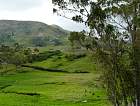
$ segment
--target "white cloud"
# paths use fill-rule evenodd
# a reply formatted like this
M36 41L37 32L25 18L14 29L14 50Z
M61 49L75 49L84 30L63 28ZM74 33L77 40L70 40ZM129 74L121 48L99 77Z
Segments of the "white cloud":
M0 10L12 11L16 11L27 10L31 8L38 7L36 6L41 6L43 2L43 0L0 0Z
M51 1L53 0L0 0L0 19L17 20L21 20L40 21L49 24L56 24L66 29L71 30L80 30L85 29L84 25L78 24L77 24L74 22L64 18L57 16L53 14L53 10L52 9L53 7Z

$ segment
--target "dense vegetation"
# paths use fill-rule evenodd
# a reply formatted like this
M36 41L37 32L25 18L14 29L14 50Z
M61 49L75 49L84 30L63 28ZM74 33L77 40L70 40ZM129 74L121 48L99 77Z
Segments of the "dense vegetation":
M14 58L7 57L8 55L3 56L8 58L8 60L13 60L18 62L8 61L10 62L6 64L0 64L2 65L0 73L1 73L0 80L0 96L1 100L0 105L13 106L15 105L20 106L24 105L29 106L33 105L36 106L61 106L59 105L68 106L86 106L84 105L90 106L94 105L99 106L109 106L111 105L108 100L106 93L101 83L102 81L99 70L102 70L97 64L94 57L90 55L86 56L86 53L79 53L71 51L71 53L67 51L66 52L58 50L51 50L53 49L48 50L47 48L41 49L32 48L32 49L27 48L23 48L18 45L19 49L14 50L18 46L10 47L2 45L1 54L4 52L4 48L9 48L12 52L12 56L14 54L18 54L20 58ZM22 67L22 63L23 64L30 66L45 68L46 70L39 70L35 68L28 68ZM48 71L47 69L56 69L63 70L66 72L57 71L59 72ZM31 60L24 62L24 59ZM16 67L17 63L21 67ZM17 59L20 59L21 62L17 61ZM11 53L9 51L4 53Z
M0 98L3 99L7 98L11 103L4 102L0 105L20 105L24 103L27 105L33 105L42 106L49 105L85 106L85 105L108 106L112 104L115 106L140 106L140 56L140 45L139 47L140 40L139 36L140 32L140 0L96 0L98 1L90 0L53 0L53 4L57 7L53 9L54 13L77 22L80 23L84 23L89 29L89 31L74 32L70 32L70 35L67 39L68 32L56 26L48 26L45 24L38 22L30 22L8 21L1 21L0 36L1 40L0 41L0 75L1 82L0 89ZM50 45L57 48L55 51L54 49L44 50L40 47L48 46L48 49ZM65 11L75 13L68 17L66 16ZM71 48L69 48L69 44L66 39L70 40ZM61 50L57 45L62 46ZM21 45L15 42L23 43ZM32 46L31 49L27 47ZM14 96L16 98L9 98ZM26 42L20 42L24 40Z
M118 106L123 105L127 106L129 105L140 106L140 90L139 92L140 86L140 48L139 43L140 43L139 39L140 15L140 1L138 0L83 0L53 0L53 4L57 6L52 10L56 13L61 16L66 17L70 19L79 23L83 23L88 26L90 30L89 32L83 31L79 33L77 32L72 32L70 38L71 42L76 41L82 46L90 50L94 53L96 52L98 59L101 63L105 65L106 72L104 70L104 79L110 100L114 106ZM71 17L65 13L65 11L75 13Z
M36 106L54 106L52 105L59 106L61 105L66 106L79 106L83 105L109 106L110 104L106 95L106 93L101 83L102 81L100 78L100 72L96 71L101 70L96 63L93 57L85 52L85 50L80 50L80 48L75 48L65 45L64 47L62 43L60 47L55 45L54 46L40 47L27 47L18 43L12 42L14 44L10 45L4 42L10 42L5 40L0 46L0 101L1 99L0 105L13 106L15 105L20 106L24 105L29 106L33 105ZM34 37L35 43L39 43L38 38ZM14 37L14 35L10 35L12 40ZM47 43L49 40L43 40ZM38 46L40 45L35 45Z

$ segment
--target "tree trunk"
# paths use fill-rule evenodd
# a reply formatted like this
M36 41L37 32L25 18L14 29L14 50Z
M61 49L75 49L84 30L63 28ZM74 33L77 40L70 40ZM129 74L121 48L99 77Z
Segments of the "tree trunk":
M140 106L140 29L137 29L136 33L136 37L134 43L134 49L133 47L134 51L134 65L135 69L136 73L135 71L136 76L135 74L136 80L136 106Z

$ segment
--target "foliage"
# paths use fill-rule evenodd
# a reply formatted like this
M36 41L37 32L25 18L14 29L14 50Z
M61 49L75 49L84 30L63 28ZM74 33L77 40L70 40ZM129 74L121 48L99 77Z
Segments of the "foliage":
M67 59L70 61L73 61L74 59L78 59L86 56L86 54L66 54L65 57Z
M32 44L36 47L40 47L45 46L47 45L47 41L50 41L44 37L40 36L36 36L38 37L34 37L32 40Z
M95 1L91 0L53 0L54 5L57 5L54 12L61 16L66 17L80 23L82 22L83 23L89 27L90 31L89 34L85 33L83 37L86 36L88 37L83 41L82 46L88 47L91 51L96 52L101 60L107 67L108 71L104 72L104 77L106 82L106 86L108 90L109 95L114 106L119 105L123 105L123 103L127 106L129 101L134 103L132 104L138 104L138 106L140 105L140 91L139 93L140 85L139 80L140 76L139 68L140 66L139 57L139 37L137 33L139 26L140 28L139 21L139 15L140 11L139 6L140 3L139 0L99 0ZM73 39L79 41L79 33L73 33L70 40L71 41L73 42ZM64 15L66 14L61 14L62 12L63 11L69 11L74 13L72 17L68 17ZM129 52L128 47L130 47L130 51ZM129 82L128 79L132 79ZM128 62L124 61L128 60Z
M27 49L22 47L22 46L17 43L12 47L4 45L1 45L0 48L0 63L3 64L14 64L16 66L20 66L25 63L30 62L31 62L31 56L32 58L31 54L32 52L29 48Z
M62 53L60 52L62 51L56 50L54 51L47 51L40 53L36 55L36 54L33 55L33 59L34 63L36 61L41 61L46 60L51 57L55 55L60 55L60 57Z
M10 59L10 64L15 64L13 65L19 66L27 62L27 56L22 52L16 52L13 54L12 55Z
M57 39L50 40L50 43L48 44L51 44L55 46L58 46L63 44L63 42L59 39L55 38Z
M71 43L73 47L75 45L73 44L82 45L82 43L85 39L85 34L82 32L70 32L70 35L68 39Z
M6 43L9 42L10 44L10 42L14 43L15 41L14 37L14 33L13 32L11 33L7 33L3 32L3 34L1 31L0 36L0 44Z

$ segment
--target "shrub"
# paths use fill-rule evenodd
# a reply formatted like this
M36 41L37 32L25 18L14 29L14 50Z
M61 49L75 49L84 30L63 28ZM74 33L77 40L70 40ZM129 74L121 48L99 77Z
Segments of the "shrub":
M70 61L73 61L74 59L78 59L86 56L86 54L66 54L65 57L67 59Z
M42 53L37 54L39 55L34 54L36 55L33 55L33 61L42 61L52 57L53 56L58 55L56 56L61 56L62 54L63 53L59 50L55 50L57 51L46 51Z

